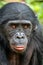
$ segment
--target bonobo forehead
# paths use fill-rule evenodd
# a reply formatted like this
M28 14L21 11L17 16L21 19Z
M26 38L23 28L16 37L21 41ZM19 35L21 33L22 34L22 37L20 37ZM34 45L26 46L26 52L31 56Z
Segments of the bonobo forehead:
M15 2L17 3L10 3L4 6L1 10L1 15L2 13L1 18L2 16L1 20L1 24L6 22L6 20L30 20L33 24L38 23L33 20L36 20L36 17L34 13L31 9L30 7L23 3L19 3Z
M11 20L6 23L8 24L12 23L19 24L32 24L31 21L27 20Z

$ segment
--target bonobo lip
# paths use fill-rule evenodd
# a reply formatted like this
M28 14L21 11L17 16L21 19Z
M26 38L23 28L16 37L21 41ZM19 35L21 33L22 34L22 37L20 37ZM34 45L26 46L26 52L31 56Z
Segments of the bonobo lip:
M24 50L24 46L23 45L19 46L11 45L11 49L12 48L16 50L20 51Z
M19 51L24 49L24 46L19 46L15 47L16 50L20 50Z

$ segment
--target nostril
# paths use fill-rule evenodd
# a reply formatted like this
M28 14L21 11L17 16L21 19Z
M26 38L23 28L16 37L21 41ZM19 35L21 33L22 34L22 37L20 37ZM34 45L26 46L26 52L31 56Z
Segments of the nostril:
M17 36L18 39L21 39L19 38L21 37Z
M24 39L23 35L22 38Z
M17 36L16 38L20 39L24 39L24 36Z

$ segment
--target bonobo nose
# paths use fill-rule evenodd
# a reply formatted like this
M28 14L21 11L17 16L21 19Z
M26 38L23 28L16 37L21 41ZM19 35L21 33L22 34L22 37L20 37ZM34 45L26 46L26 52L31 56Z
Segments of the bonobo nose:
M17 36L18 39L24 39L24 36Z
M22 33L18 32L17 34L16 32L16 38L19 39L24 39L25 37L24 33Z

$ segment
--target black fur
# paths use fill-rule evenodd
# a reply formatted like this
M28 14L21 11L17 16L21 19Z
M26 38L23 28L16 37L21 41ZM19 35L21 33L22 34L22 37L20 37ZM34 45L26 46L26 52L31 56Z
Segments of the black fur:
M37 26L36 25L39 27L35 30L34 29L31 35L30 43L31 44L27 46L27 48L26 52L22 55L21 54L20 59L21 61L19 65L43 65L42 63L43 57L43 40L41 27L37 19L37 18L34 13L31 9L32 8L28 8L30 7L22 3L10 3L8 4L3 7L2 7L1 11L0 22L0 26L1 30L0 35L1 39L0 37L0 55L1 53L0 58L1 58L0 61L0 65L6 65L7 65L8 61L6 56L7 56L5 51L7 51L8 54L8 50L7 43L8 42L5 37L2 29L2 26L5 22L6 24L8 20L30 20L32 22L33 26ZM30 58L30 52L32 54ZM4 59L3 57L4 55ZM1 32L2 32L2 33L1 34ZM7 48L7 49L6 50L6 48ZM16 60L15 59L15 61L16 61ZM5 63L6 64L4 64L4 63ZM10 64L9 63L9 65L10 65ZM12 63L12 65L13 65L13 64ZM15 63L15 65L16 65L16 64ZM18 64L17 63L17 65L18 65Z

